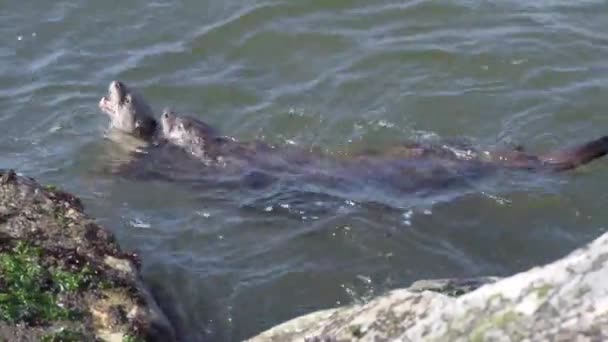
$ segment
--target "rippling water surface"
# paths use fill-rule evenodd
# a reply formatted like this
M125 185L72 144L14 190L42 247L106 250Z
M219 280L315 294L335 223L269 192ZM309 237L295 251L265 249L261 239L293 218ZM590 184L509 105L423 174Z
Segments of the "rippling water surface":
M113 155L113 145L102 137L109 121L96 107L110 80L121 79L139 88L159 111L164 107L192 113L241 140L258 138L275 143L319 147L330 152L385 146L405 141L464 138L480 146L524 145L533 150L543 150L608 134L605 108L608 91L608 5L603 1L365 1L311 0L289 1L225 1L207 0L110 2L94 1L4 1L0 15L0 168L14 168L41 181L58 184L84 198L89 213L116 233L124 247L142 252L145 279L186 341L234 341L249 337L280 322L311 311L360 301L421 278L510 274L555 259L602 233L607 221L608 160L601 160L576 171L553 177L499 176L435 197L397 196L375 189L355 189L353 198L320 194L312 199L278 191L252 194L242 189L193 189L169 182L137 181L97 172Z

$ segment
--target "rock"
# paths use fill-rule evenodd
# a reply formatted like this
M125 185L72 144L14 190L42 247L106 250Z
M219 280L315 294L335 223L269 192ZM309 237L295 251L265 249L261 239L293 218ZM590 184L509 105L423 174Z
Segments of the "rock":
M367 303L312 313L277 326L249 340L257 342L266 341L525 341L608 341L608 232L588 245L551 264L526 271L504 279L487 278L482 280L490 283L457 298L426 290L439 288L435 282L430 287L421 283L409 289L394 290Z
M98 225L84 213L82 204L78 198L51 186L42 186L32 179L17 175L14 171L0 170L0 340L21 341L176 341L175 333L169 322L141 281L139 274L139 262L137 256L123 252L110 232Z
M604 341L608 339L608 246L608 234L604 234L592 243L549 265L532 269L484 287L454 300L447 310L434 310L423 320L401 337L405 339L432 341L463 341L467 340L486 341L517 341L521 340L538 341Z
M415 292L432 291L455 297L471 292L484 285L493 283L499 280L499 277L477 277L473 278L452 279L448 278L444 279L420 280L415 282L407 288L410 291Z
M357 305L344 308L326 310L309 314L280 325L251 339L250 341L319 341L349 341L353 340L378 341L391 341L416 324L420 317L424 317L429 307L440 309L451 303L450 297L430 292L416 293L404 290L394 290L363 305Z

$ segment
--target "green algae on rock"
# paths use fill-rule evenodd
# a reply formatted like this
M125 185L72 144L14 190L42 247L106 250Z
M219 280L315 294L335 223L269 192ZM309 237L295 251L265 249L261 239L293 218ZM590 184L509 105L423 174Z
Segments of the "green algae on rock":
M41 250L27 245L20 240L15 246L7 251L0 252L0 318L10 323L24 322L29 323L46 323L52 321L76 318L77 312L63 306L58 296L63 292L72 292L77 290L81 287L84 276L78 273L73 273L55 269L51 271L55 266L44 265L41 259ZM9 243L4 242L2 247L6 248Z
M33 179L19 176L12 171L0 171L0 340L45 341L176 341L175 332L142 283L138 274L139 262L136 255L122 252L111 233L97 224L83 212L83 206L78 198L53 186L42 186Z

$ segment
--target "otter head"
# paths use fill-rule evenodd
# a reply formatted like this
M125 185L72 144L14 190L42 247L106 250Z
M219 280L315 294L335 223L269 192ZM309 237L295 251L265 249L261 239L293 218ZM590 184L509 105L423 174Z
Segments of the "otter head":
M214 129L205 123L197 119L186 116L180 116L166 109L161 116L161 122L162 134L165 139L177 145L181 145L195 143L201 140L206 140L217 135Z
M164 139L173 144L179 146L196 155L202 157L208 157L209 151L209 143L218 139L216 131L211 127L205 123L197 119L186 116L179 116L169 110L165 110L162 115L160 120L161 128L161 132Z
M157 124L151 108L141 96L128 87L123 82L117 81L112 81L109 86L108 95L101 98L99 105L100 109L110 117L110 127L144 140L152 139L156 131Z

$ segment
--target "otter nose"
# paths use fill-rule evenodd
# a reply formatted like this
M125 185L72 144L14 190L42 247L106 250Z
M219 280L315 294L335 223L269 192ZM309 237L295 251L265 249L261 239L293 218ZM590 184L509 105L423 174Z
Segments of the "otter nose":
M124 86L122 82L118 81L112 81L112 82L111 86L117 89L121 89L125 87Z

